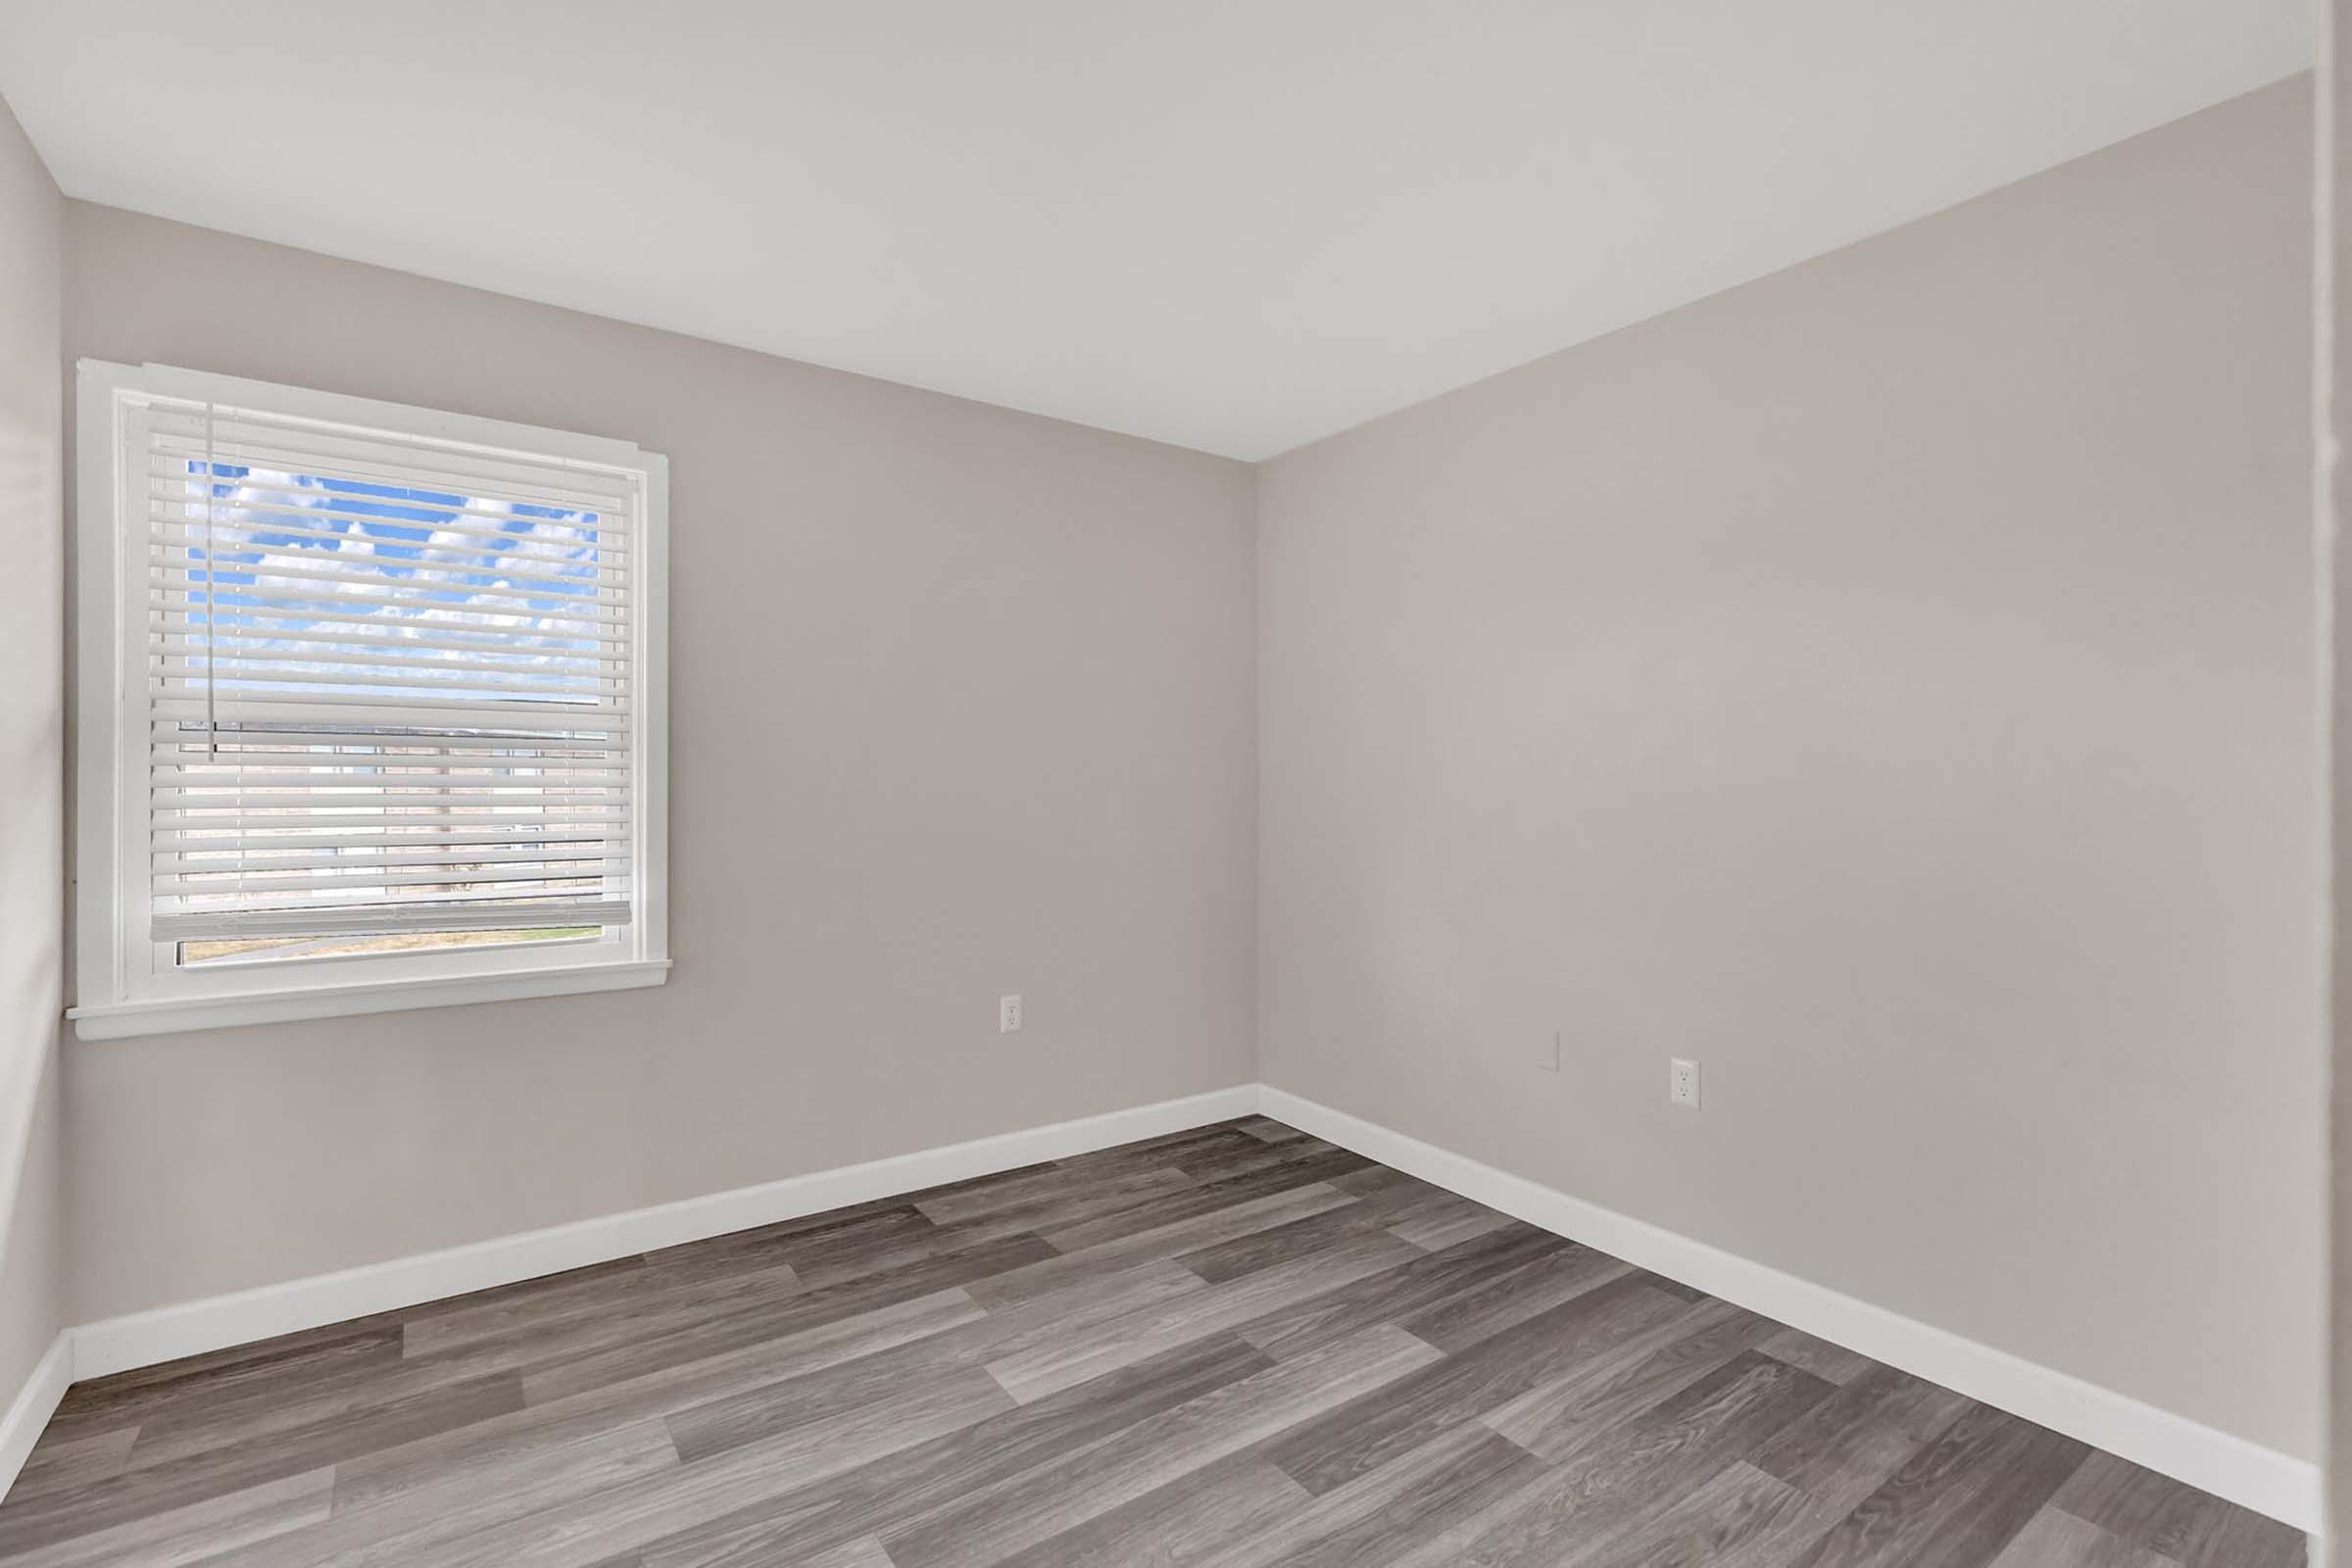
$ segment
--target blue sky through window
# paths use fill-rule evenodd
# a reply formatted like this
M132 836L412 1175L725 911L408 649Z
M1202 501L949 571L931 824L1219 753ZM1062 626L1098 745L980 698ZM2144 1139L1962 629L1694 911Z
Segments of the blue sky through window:
M198 642L214 627L220 638L220 685L257 691L291 686L330 699L337 690L382 692L383 669L341 655L396 653L416 671L465 661L496 666L488 689L476 667L464 695L500 700L593 700L599 643L582 633L602 579L597 512L492 500L453 493L220 463L210 465L211 547L205 547L206 462L188 460L188 619ZM377 679L340 687L316 677L364 671ZM452 647L425 649L403 645L424 634Z

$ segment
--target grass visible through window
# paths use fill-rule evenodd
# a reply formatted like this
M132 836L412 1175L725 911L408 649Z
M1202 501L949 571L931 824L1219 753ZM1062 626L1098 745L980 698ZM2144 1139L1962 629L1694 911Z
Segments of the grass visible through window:
M191 942L181 944L180 962L185 966L229 959L345 956L590 938L599 935L599 926L532 929L422 932L362 937L270 938Z

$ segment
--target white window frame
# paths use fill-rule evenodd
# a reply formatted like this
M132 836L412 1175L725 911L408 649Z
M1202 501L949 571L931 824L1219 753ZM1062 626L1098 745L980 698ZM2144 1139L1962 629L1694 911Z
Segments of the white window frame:
M76 468L77 616L75 861L77 1001L68 1013L80 1038L103 1038L650 986L664 983L669 965L666 914L666 459L623 441L156 365L130 366L88 360L78 364ZM169 945L147 941L146 587L127 548L132 518L122 493L124 411L149 398L195 400L595 465L634 477L642 499L642 563L630 644L639 703L631 780L640 810L631 864L632 919L599 939L375 955L182 966Z

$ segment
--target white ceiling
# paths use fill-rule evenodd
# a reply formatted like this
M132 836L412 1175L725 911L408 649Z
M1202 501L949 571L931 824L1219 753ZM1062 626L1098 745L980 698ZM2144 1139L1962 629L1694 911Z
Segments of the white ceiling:
M0 88L69 194L1247 459L1267 456L1880 230L2295 72L2313 52L2312 0L0 0Z

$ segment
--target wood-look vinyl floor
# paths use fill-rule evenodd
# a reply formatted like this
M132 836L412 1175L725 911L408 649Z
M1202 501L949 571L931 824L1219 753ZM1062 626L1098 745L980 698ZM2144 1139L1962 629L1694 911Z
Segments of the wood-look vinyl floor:
M2023 1421L1544 1232L1255 1116L74 1386L0 1509L0 1565L234 1564L242 1568L1043 1568L1074 1564L1348 1568L2282 1568L2305 1560L2295 1532Z

